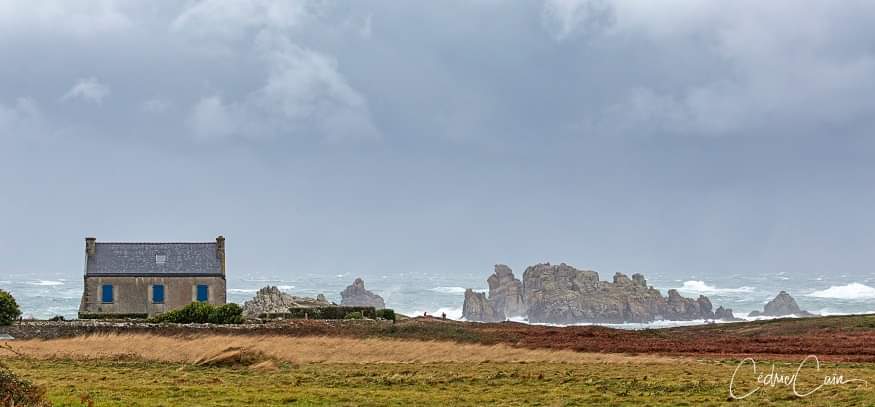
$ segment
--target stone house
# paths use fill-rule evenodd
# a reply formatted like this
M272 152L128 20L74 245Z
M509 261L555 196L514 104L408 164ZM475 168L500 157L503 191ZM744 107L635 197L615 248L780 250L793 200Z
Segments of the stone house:
M134 243L98 242L92 237L85 238L84 289L80 304L79 318L107 316L146 317L182 307L192 302L206 302L212 304L226 304L226 281L225 238L219 235L214 242L182 243Z

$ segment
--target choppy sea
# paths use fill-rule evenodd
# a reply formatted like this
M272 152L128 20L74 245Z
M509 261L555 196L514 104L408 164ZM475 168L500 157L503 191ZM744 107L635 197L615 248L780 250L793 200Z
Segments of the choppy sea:
M875 313L875 275L791 276L785 272L766 276L731 275L717 277L691 276L681 278L659 275L648 275L648 283L666 293L667 289L676 288L685 296L707 295L716 307L720 305L733 309L736 316L744 318L750 311L759 310L781 290L786 290L796 299L802 309L821 315ZM269 276L251 275L228 279L228 300L241 304L252 297L259 288L272 284L293 295L313 297L322 292L330 300L340 303L340 292L357 277L363 277L367 288L383 297L388 306L403 314L414 315L446 313L448 318L460 319L465 287L486 292L485 278L489 275L454 276L420 273L403 273L372 276L347 274L306 274L298 276ZM47 318L58 315L75 319L84 283L81 276L50 274L38 278L22 274L0 276L0 288L11 292L18 302L25 317ZM615 327L634 329L700 324L705 321L659 321L648 324L606 324Z

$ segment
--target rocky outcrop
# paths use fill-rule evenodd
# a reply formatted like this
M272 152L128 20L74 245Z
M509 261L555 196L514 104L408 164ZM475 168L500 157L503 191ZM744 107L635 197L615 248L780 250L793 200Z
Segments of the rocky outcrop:
M680 296L675 292L667 299L662 296L659 291L647 286L645 278L638 273L631 278L621 273L614 274L613 282L600 281L598 273L588 270L579 270L566 264L552 265L548 263L528 267L523 275L524 294L527 305L527 314L529 322L556 323L564 324L586 322L611 323L636 322L648 322L658 319L701 319L702 308L706 305Z
M321 293L316 299L311 298L294 296L283 292L278 288L274 286L269 286L261 289L257 292L254 298L245 302L243 308L245 316L253 318L265 313L283 313L288 312L288 309L294 307L314 307L331 305Z
M785 291L781 291L776 297L765 305L763 312L755 311L751 312L748 316L785 316L789 315L804 316L810 316L814 314L801 310L794 298Z
M494 272L487 280L489 287L488 296L483 293L477 293L470 289L466 290L463 308L463 318L475 321L490 322L503 321L511 317L523 316L526 312L526 307L523 297L523 291L522 282L515 277L512 271L508 266L499 264L494 266Z
M497 311L491 302L487 298L485 293L476 292L469 288L465 292L465 296L463 306L463 318L471 321L488 322L497 322L505 320L505 315Z
M714 314L714 318L719 320L730 321L737 321L742 320L734 316L732 309L720 306L715 310Z
M617 272L611 282L600 281L598 273L588 270L579 270L566 264L552 265L547 263L528 267L523 275L521 294L517 295L518 283L508 266L496 265L494 274L487 279L490 287L489 296L470 290L466 291L463 315L467 320L484 321L500 321L512 316L526 316L530 322L566 324L587 322L604 323L649 322L662 319L675 320L714 319L711 301L703 295L695 299L682 297L676 290L669 290L668 297L663 297L659 291L649 286L643 275L635 274L631 277Z
M382 297L365 289L364 282L361 278L356 278L352 285L349 286L341 292L341 305L350 306L371 306L380 309L385 308L385 303Z
M663 319L679 321L682 320L708 319L713 319L714 315L711 302L707 297L701 295L696 299L682 297L677 290L669 289L665 309L661 314Z
M523 289L522 282L515 277L511 269L505 265L495 265L493 274L487 280L489 288L489 298L496 310L507 318L525 315L526 311L526 307L523 298Z

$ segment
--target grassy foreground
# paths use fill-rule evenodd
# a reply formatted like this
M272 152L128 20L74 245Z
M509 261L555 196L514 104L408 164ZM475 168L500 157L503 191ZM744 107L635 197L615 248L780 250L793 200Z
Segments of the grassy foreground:
M17 374L43 387L54 405L86 406L334 405L440 405L540 405L715 406L719 405L764 406L838 406L875 405L875 363L854 358L869 353L873 346L845 329L811 326L803 338L785 332L762 336L748 336L766 327L773 331L789 323L780 321L727 327L739 331L732 338L748 338L748 343L730 354L672 354L574 351L575 345L564 348L515 346L507 343L436 340L428 341L390 337L251 335L163 335L138 333L89 335L47 340L18 340L0 344L0 362ZM808 336L828 339L837 353L810 351L832 361L816 367L812 361L804 366L797 381L803 394L829 377L861 381L824 387L804 398L797 397L789 385L761 386L756 379L771 372L772 365L785 382L793 374L810 349L806 346L799 349L807 353L757 353L758 344L767 343L770 351L780 344L799 347ZM629 333L598 329L537 329L534 336L513 325L531 338L576 338L577 343L627 344L630 338L641 337L647 340L669 333L683 335L685 331ZM729 385L741 357L754 356L758 362L756 372L750 362L737 369L736 394L741 395L760 386L756 393L743 400L730 400ZM849 345L859 343L854 356ZM700 332L714 327L694 328Z
M104 360L38 359L17 357L4 359L4 363L18 374L46 387L51 401L57 405L132 406L267 405L537 405L554 406L577 405L624 405L679 406L726 405L728 381L738 362L732 361L680 360L675 364L642 362L561 363L549 362L399 363L356 364L348 363L310 363L297 365L285 362L251 366L197 366L189 364L135 360ZM730 403L734 405L874 405L875 395L871 388L849 385L826 388L806 398L798 398L786 387L767 388L747 399ZM826 371L840 370L842 374L875 382L875 367L867 363L825 366ZM793 372L796 363L777 363L778 369ZM740 386L753 385L751 378Z

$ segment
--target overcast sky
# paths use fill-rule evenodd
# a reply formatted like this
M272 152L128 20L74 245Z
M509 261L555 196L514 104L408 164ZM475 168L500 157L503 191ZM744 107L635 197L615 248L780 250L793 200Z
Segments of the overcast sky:
M705 276L732 273L804 275L841 272L870 275L875 261L875 29L875 1L640 1L560 0L532 1L82 1L0 1L0 274L81 276L85 235L105 241L198 241L227 236L231 274L285 276L308 273L373 275L414 271L486 276L494 263L507 263L517 270L540 261L566 262L610 275L615 271Z

